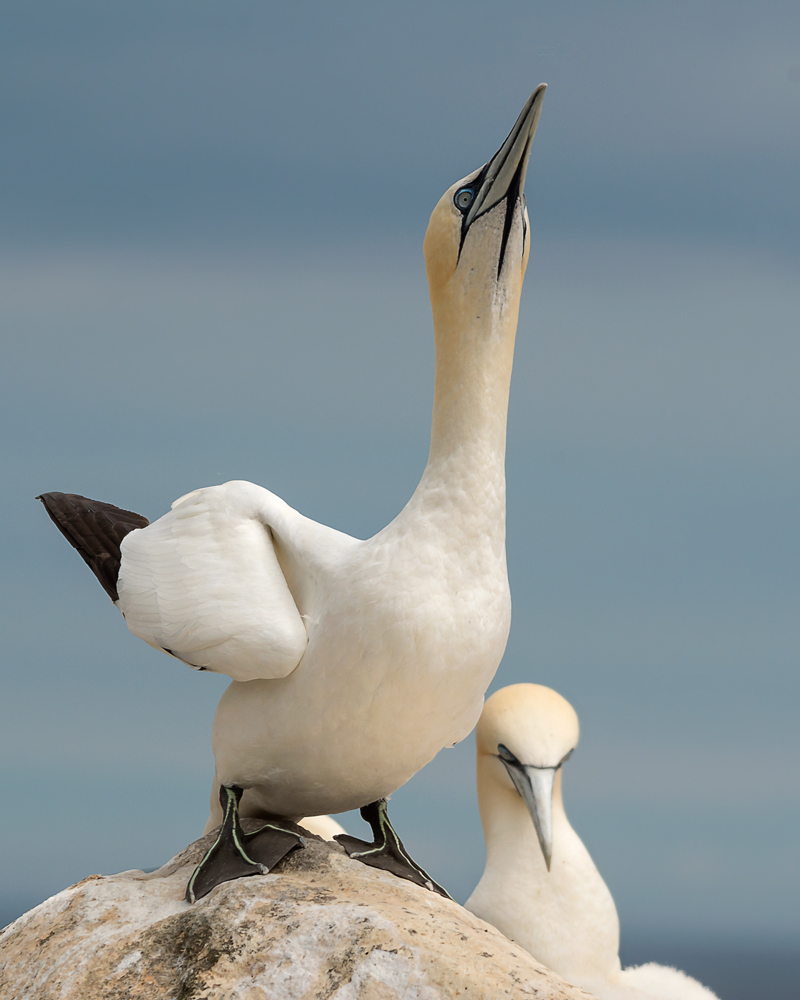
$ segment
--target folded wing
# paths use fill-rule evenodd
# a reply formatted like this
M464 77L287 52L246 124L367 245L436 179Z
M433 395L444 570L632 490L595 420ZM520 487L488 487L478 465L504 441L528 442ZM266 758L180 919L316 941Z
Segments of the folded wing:
M307 644L306 630L277 559L271 530L265 518L265 498L277 499L267 491L248 483L230 483L196 491L177 501L170 512L147 527L127 533L121 544L121 565L117 582L118 604L131 631L152 646L167 651L195 668L224 673L239 681L286 677L299 664Z

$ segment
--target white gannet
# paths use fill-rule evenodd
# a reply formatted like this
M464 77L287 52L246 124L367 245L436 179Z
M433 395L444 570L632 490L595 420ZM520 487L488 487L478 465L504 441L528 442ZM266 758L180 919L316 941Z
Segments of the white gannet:
M321 816L306 817L299 820L298 825L325 840L333 841L337 836L346 834L345 828L329 815L319 815Z
M622 969L619 957L619 920L613 899L584 845L567 820L561 793L562 766L578 743L579 725L575 710L560 694L545 686L523 683L501 688L486 701L476 732L478 797L487 853L485 872L465 907L491 924L560 976L605 1000L716 1000L715 995L695 980L673 968L652 964Z
M511 619L505 555L505 449L508 396L521 291L529 253L529 227L523 190L529 156L545 90L544 83L532 93L505 142L488 163L448 189L433 211L423 243L437 349L430 455L418 487L398 517L369 540L356 539L308 519L263 487L236 481L187 493L158 521L72 494L48 493L40 497L52 519L89 564L135 635L195 668L228 674L233 680L220 700L212 730L216 767L207 832L222 824L220 836L190 883L187 898L197 898L223 878L264 870L254 843L245 844L237 816L297 818L361 808L376 837L372 845L350 839L346 846L368 863L395 870L405 854L387 819L384 800L444 748L465 738L479 718L484 695L504 652ZM406 877L440 889L408 858ZM214 851L225 853L227 874L213 873Z

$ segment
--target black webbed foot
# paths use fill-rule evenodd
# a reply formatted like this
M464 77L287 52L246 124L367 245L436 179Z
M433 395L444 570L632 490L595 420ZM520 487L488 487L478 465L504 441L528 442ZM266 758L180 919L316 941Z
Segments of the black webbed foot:
M447 898L452 899L448 892L434 880L410 857L388 818L387 799L380 799L360 809L361 817L370 824L375 841L371 844L345 834L337 835L334 839L343 846L349 856L370 866L382 869L440 894Z
M258 874L266 874L284 857L293 850L306 845L304 838L294 831L295 825L291 823L282 824L279 819L269 820L255 832L245 834L240 824L238 813L238 805L244 790L237 786L220 786L220 800L224 813L223 823L214 842L200 862L189 880L186 891L186 900L192 903L206 895L217 885L237 878Z

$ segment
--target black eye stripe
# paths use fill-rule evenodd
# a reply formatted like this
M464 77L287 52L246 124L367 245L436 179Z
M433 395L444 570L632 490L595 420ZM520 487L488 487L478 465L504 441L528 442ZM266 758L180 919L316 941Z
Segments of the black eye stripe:
M498 744L497 753L500 759L509 764L523 766L517 757L503 744ZM566 753L556 766L556 768L560 768L566 761L568 761L574 752L573 748ZM533 767L537 767L540 765L528 765Z
M488 162L481 170L478 175L469 182L469 188L473 193L479 191L481 186L484 182L489 166ZM464 211L458 208L462 215L461 235L459 244L458 261L460 258L467 232L466 219L467 221L468 210ZM464 190L462 187L459 191Z

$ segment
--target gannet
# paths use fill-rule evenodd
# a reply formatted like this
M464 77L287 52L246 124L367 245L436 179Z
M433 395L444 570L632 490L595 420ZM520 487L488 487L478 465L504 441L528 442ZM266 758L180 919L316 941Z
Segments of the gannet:
M344 827L329 815L319 815L321 816L306 817L299 820L298 825L325 840L333 841L337 836L346 834Z
M238 817L298 818L359 808L374 830L372 845L350 839L347 848L367 863L395 870L403 848L387 820L385 799L445 747L461 741L477 723L486 690L504 653L511 618L505 554L505 451L508 396L521 290L529 253L529 226L523 190L529 157L545 90L543 83L531 95L500 150L484 165L450 187L434 208L423 243L437 349L430 454L419 485L399 516L373 537L362 541L308 519L264 488L241 480L196 490L177 499L169 512L150 525L143 516L73 494L48 493L40 496L55 523L91 567L136 636L194 668L224 673L232 677L215 714L212 741L216 767L207 832L223 824L215 845L243 875L264 870L257 841L245 843ZM408 858L407 877L444 892ZM201 864L203 886L215 885L213 850ZM190 900L198 896L196 880L186 892Z
M562 767L578 744L579 722L573 707L552 688L524 682L500 689L486 701L476 732L478 798L488 857L483 875L465 907L500 930L553 971L604 1000L717 1000L711 991L679 970L654 964L622 969L619 957L619 921L614 901L583 843L572 828L564 810L561 791Z

